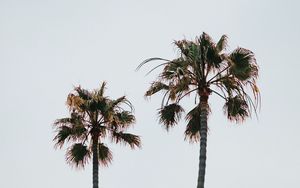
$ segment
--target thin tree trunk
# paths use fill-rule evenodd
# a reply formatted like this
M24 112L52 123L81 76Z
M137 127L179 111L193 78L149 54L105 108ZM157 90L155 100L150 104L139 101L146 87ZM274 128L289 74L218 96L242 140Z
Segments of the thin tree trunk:
M98 179L99 167L98 162L99 164L98 157L98 138L95 138L94 136L93 141L92 149L93 157L93 188L98 188L98 183L99 185Z
M204 188L205 175L206 161L206 156L207 138L207 126L208 108L209 110L208 103L208 96L201 96L200 101L200 148L199 163L198 180L197 184L197 188Z

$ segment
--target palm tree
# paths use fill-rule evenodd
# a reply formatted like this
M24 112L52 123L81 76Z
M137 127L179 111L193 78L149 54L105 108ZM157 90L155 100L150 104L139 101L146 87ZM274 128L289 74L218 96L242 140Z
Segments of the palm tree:
M55 121L54 126L57 132L56 136L54 138L55 146L60 148L67 142L74 142L68 149L66 155L66 162L76 167L84 167L88 161L92 158L93 162L93 188L98 188L98 172L99 164L106 166L112 161L112 153L108 147L104 143L105 138L110 137L111 141L118 143L124 143L129 145L132 149L141 146L141 142L139 136L123 132L135 122L135 117L132 113L133 107L131 103L123 96L115 100L113 100L103 94L107 83L103 82L99 90L90 91L83 89L80 87L75 87L74 92L69 94L67 98L67 105L70 111L70 117L58 119ZM125 110L122 106L127 105L130 110Z
M166 130L178 123L184 110L180 104L181 100L194 93L195 95L195 107L188 112L185 118L187 122L185 133L185 138L192 142L196 142L200 141L200 149L199 166L197 188L204 188L206 161L207 131L207 120L209 111L208 99L211 94L215 94L224 99L224 112L229 120L238 122L242 122L246 117L251 116L251 110L256 110L260 102L260 96L256 81L258 74L258 67L253 52L247 49L238 47L230 53L225 53L225 49L227 45L227 36L224 34L216 44L208 34L204 33L193 41L184 40L174 41L175 45L179 50L179 57L175 59L171 60L160 58L151 58L147 59L139 65L137 70L149 62L156 61L164 61L149 71L149 73L159 67L163 67L162 71L146 92L145 96L151 96L160 91L164 92L161 108L159 110L159 119L166 129Z

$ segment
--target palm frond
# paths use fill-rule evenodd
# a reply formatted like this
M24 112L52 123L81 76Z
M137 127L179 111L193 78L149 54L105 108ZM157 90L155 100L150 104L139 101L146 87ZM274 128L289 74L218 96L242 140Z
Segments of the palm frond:
M98 146L98 150L99 164L104 165L102 166L107 166L112 162L113 158L112 152L110 150L105 144L101 143Z
M53 140L54 142L55 140L55 148L59 147L60 148L63 146L66 141L68 141L67 142L71 140L74 141L80 140L86 137L87 133L87 130L83 124L77 123L77 125L75 121L75 123L72 123L67 126L68 125L62 125L56 128L56 131L57 133Z
M153 58L149 58L145 60L140 64L138 66L136 69L137 72L141 67L149 62L154 61L170 61L168 60L163 58L155 57Z
M121 143L128 144L133 150L136 147L141 147L141 141L139 136L132 134L120 132L114 131L112 133L112 141L116 143Z
M79 87L75 87L74 89L77 93L80 98L84 100L90 100L92 97L92 95L89 91L82 88L80 87L82 86L77 86Z
M163 70L159 77L163 80L168 80L168 81L173 79L177 79L183 76L188 72L187 68L188 64L184 59L180 57L180 58L175 59L171 61L167 64L165 65Z
M134 122L135 124L135 117L131 112L127 111L121 111L123 112L119 112L115 114L115 123L120 127L124 129L128 128L128 126L133 124Z
M228 37L226 35L222 35L222 36L219 40L216 45L216 50L217 48L218 52L220 52L226 49L228 40Z
M184 111L182 107L179 105L175 103L172 104L164 106L159 110L158 114L160 119L159 118L160 123L162 123L168 131L169 129L169 128L173 126L180 120L182 112Z
M57 128L57 133L53 140L55 143L55 148L60 148L64 145L65 141L69 141L71 139L72 135L72 129L70 127L66 126L61 126Z
M104 81L103 81L101 85L99 90L97 92L97 96L103 97L104 93L104 92L106 88L107 83Z
M215 84L219 87L224 87L226 90L229 96L233 96L232 95L234 91L239 92L240 90L240 83L233 77L222 77L224 78L220 80L218 84Z
M55 120L55 121L53 125L56 126L60 126L67 125L73 122L72 118L62 118Z
M147 96L147 97L152 95L162 90L168 90L169 88L169 86L159 81L155 81L157 82L153 82L148 90L146 91L145 96Z
M198 39L198 41L200 45L200 47L202 47L204 49L208 49L210 47L215 46L215 45L212 39L207 33L203 32Z
M184 40L175 41L174 44L177 46L181 53L182 54L186 57L190 56L189 55L189 47L191 43L191 41L188 41L184 39Z
M83 168L90 158L91 156L91 154L87 147L87 146L84 145L80 143L75 143L75 144L71 146L68 150L66 154L66 159L67 163L71 165L76 167L77 168Z
M67 98L67 102L66 102L69 107L69 108L71 111L76 110L80 112L82 111L82 108L81 108L84 103L84 100L79 96L75 95L71 93L72 94L69 94Z
M212 46L208 48L207 47L206 61L208 65L207 68L207 74L212 70L219 69L221 66L221 64L223 61L222 55L220 55L217 49L215 48L217 47Z
M125 103L127 101L126 96L122 96L114 100L111 100L111 101L110 105L113 110L115 106L116 107L122 104L123 103Z
M233 75L240 80L243 81L251 79L256 79L258 75L258 65L256 64L256 60L253 52L247 49L242 48L238 48L234 50L229 56L230 63L232 64L229 70L232 75Z
M229 97L226 102L223 108L224 109L224 113L227 115L228 119L232 121L236 121L238 123L244 121L245 119L246 118L250 116L249 107L246 100L243 97L239 96L235 96L233 97Z
M198 142L200 139L200 106L196 106L187 114L185 119L189 122L188 123L185 132L185 140L187 140L187 139L191 142Z

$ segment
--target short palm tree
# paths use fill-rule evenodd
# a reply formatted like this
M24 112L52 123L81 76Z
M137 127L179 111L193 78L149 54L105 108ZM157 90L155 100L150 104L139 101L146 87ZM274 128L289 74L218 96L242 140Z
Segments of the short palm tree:
M54 126L57 132L56 136L54 138L55 146L60 148L67 142L72 142L73 144L68 149L66 155L66 159L69 164L78 167L84 167L88 161L92 158L93 162L93 188L98 188L98 172L99 164L106 166L112 161L112 154L109 148L104 143L105 137L110 137L113 142L118 143L123 143L128 144L131 148L140 147L141 143L139 136L123 132L135 122L135 117L132 113L133 107L129 101L123 96L115 100L113 100L106 96L104 96L104 92L106 83L103 82L99 90L91 91L86 90L79 87L75 87L74 92L68 95L67 102L70 112L70 117L58 119L55 121ZM124 104L128 106L130 110L128 111L123 108Z
M161 108L159 110L160 123L164 125L167 130L171 127L178 123L184 110L179 103L187 96L195 92L195 107L188 112L186 116L187 124L185 132L185 139L189 139L192 143L200 141L200 149L199 166L197 188L204 188L206 161L207 131L207 120L209 111L208 99L211 94L215 94L221 97L225 103L223 109L229 120L240 122L250 115L253 108L256 112L260 99L259 91L256 82L258 75L258 67L253 52L249 50L240 47L234 50L230 53L226 53L225 49L227 45L227 36L223 35L219 41L215 44L208 34L204 33L193 41L183 40L175 41L175 45L179 50L179 57L175 59L171 60L160 58L151 58L147 59L138 66L137 70L149 62L158 60L163 62L149 71L149 73L159 67L163 67L162 71L159 75L157 80L152 83L150 87L146 92L145 96L151 96L160 91L164 92Z

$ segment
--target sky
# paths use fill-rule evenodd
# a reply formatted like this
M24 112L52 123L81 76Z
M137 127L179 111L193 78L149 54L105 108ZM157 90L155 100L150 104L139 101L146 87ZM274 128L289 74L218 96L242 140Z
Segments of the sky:
M229 51L239 46L252 50L255 54L260 68L258 84L261 90L262 102L258 116L237 125L228 121L222 111L222 100L212 95L209 102L212 110L208 123L209 129L205 188L221 187L225 188L280 187L300 188L299 176L300 172L299 101L300 93L299 80L300 60L299 46L300 42L299 1L295 0L229 0L225 1L179 0L152 1L134 0L117 1L113 0L26 0L0 0L0 71L1 99L0 116L1 120L0 143L0 187L11 188L22 187L26 188L81 187L92 187L92 172L91 163L83 170L76 170L65 163L65 149L55 150L52 140L55 134L52 125L55 119L68 116L68 110L65 104L68 93L72 91L73 87L79 85L87 89L97 88L102 81L108 81L106 94L114 98L124 95L134 104L137 121L131 132L141 136L143 144L142 149L132 150L128 147L108 143L114 154L113 164L106 168L100 167L100 187L109 188L120 187L129 188L167 188L196 187L198 167L199 144L191 144L184 141L185 122L181 121L175 128L167 132L158 124L157 111L160 105L161 95L154 96L149 100L144 99L143 94L159 72L144 76L152 66L146 66L136 73L135 68L145 59L151 57L176 58L177 52L173 44L174 40L193 39L205 31L216 41L225 33L229 38Z

